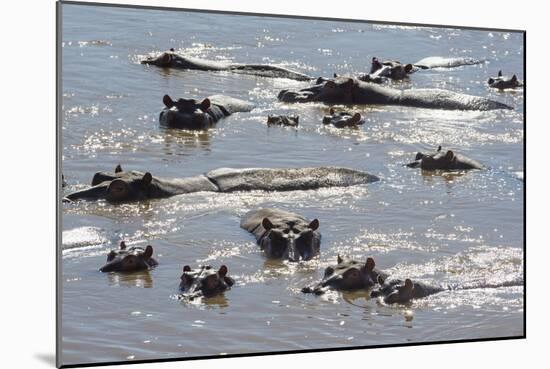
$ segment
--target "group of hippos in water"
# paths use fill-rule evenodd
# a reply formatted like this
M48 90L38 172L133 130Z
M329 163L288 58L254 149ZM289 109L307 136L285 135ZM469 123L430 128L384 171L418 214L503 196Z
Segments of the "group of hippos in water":
M483 63L484 61L466 57L427 57L413 64L403 64L398 61L379 61L377 57L372 57L370 73L356 76L339 76L334 74L333 78L316 78L281 67L262 64L236 64L205 60L181 55L171 49L155 57L148 57L140 63L166 68L175 68L208 71L222 71L276 78L286 78L301 81L315 81L313 85L296 91L290 90L281 90L278 95L279 101L291 103L318 102L329 104L355 104L396 105L413 107L454 110L479 110L512 109L512 107L500 102L481 97L464 94L441 89L408 89L403 91L382 85L387 81L405 79L418 70L436 68L448 68ZM234 113L251 111L255 106L249 102L223 95L216 95L204 98L200 103L194 99L179 98L175 102L170 96L164 95L163 100L165 107L160 114L159 121L161 125L174 128L191 129L208 129L221 119ZM360 113L336 112L332 108L330 114L322 119L324 124L331 124L339 128L357 126L365 122ZM518 88L523 86L516 76L504 76L500 70L497 76L488 79L488 86L501 90ZM266 123L294 126L298 126L298 117L278 116L269 116Z
M310 190L326 187L343 187L376 182L378 177L363 171L340 167L264 168L221 168L196 176L181 178L165 178L153 176L150 172L125 171L119 164L113 172L98 172L94 176L90 187L70 193L63 200L70 203L79 200L104 200L115 203L161 198L202 191L219 192L250 191L254 190L277 191ZM482 63L470 58L450 58L430 57L413 64L402 64L396 61L381 62L373 57L370 73L354 77L334 75L332 79L318 78L312 86L295 91L281 90L277 98L284 102L320 102L328 104L380 104L442 109L473 110L513 109L505 104L485 98L438 89L411 89L402 91L382 85L388 80L403 79L420 69L452 67ZM309 260L320 254L321 235L319 231L320 223L318 219L309 220L298 214L277 209L268 208L249 211L241 219L240 226L255 236L257 243L266 257L297 262ZM371 297L378 297L388 304L402 304L448 289L440 286L431 286L408 279L393 279L386 273L376 268L373 257L360 261L338 257L336 264L326 268L323 279L314 286L302 288L302 292L320 295L331 289L342 291L368 290ZM160 114L159 121L164 126L187 129L208 129L221 119L233 113L250 111L255 107L249 102L222 95L210 96L199 102L194 99L173 99L165 94L163 101L165 107ZM276 78L288 78L301 81L314 81L312 77L277 66L254 64L232 64L204 60L183 56L171 49L155 57L146 58L142 63L165 68L177 68L210 71L225 71ZM236 282L228 274L228 267L223 265L216 269L206 264L195 269L184 265L179 288L183 296L191 300L200 297L210 297L227 291ZM153 257L153 247L127 247L123 240L118 249L109 252L106 264L100 268L101 272L132 272L152 269L160 263ZM414 161L405 165L424 170L467 170L484 168L481 163L449 150L443 151L440 145L434 154L417 153ZM365 122L360 113L337 112L330 107L330 113L323 118L323 123L341 127L357 126ZM489 79L488 86L500 89L510 89L523 86L516 76L504 77L500 71L497 77ZM268 116L267 124L298 126L299 116Z

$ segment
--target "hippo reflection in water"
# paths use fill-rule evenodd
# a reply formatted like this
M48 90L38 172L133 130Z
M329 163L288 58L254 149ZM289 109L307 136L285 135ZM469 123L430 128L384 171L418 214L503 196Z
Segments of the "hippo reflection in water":
M255 235L258 244L268 258L281 259L286 259L292 261L307 261L320 253L320 247L321 235L318 230L320 223L316 218L310 221L298 214L276 209L271 209L267 208L250 211L242 217L240 227Z
M179 288L183 295L185 297L191 300L200 297L212 297L221 293L227 290L235 283L233 279L227 275L228 269L224 264L217 270L213 269L210 265L201 266L197 269L192 270L188 264L183 267L183 271Z
M460 170L483 169L483 165L474 160L459 154L456 154L450 150L443 152L441 146L439 146L437 152L434 154L425 154L418 152L416 155L414 162L407 164L408 167L415 168L420 168L423 170L427 170L431 171L436 170Z
M338 128L352 127L356 127L363 124L365 122L360 113L357 112L353 114L346 111L341 111L337 113L335 111L332 107L327 115L323 117L322 123L326 125L332 125Z
M315 85L297 91L285 90L280 91L278 99L285 102L321 102L331 104L364 104L387 105L396 105L425 108L456 110L478 110L511 109L511 107L499 102L480 97L439 89L408 89L403 91L370 83L347 77L338 77L333 79L319 78Z
M194 130L204 130L212 127L216 122L225 117L237 112L250 112L254 107L254 105L246 101L221 95L216 95L206 98L199 102L194 99L185 99L181 98L175 101L168 95L164 95L163 100L165 107L159 116L159 120L160 124L167 127Z
M175 195L205 191L212 192L227 192L261 190L266 191L287 191L316 189L326 187L343 187L371 183L379 180L379 178L366 172L340 167L286 168L247 168L243 169L223 168L213 170L202 175L184 178L168 178L154 177L148 172L144 173L136 171L124 172L119 164L114 172L99 172L94 175L92 182L92 187L72 193L66 196L65 201L106 199L111 202L120 202L170 197Z
M144 249L140 247L134 246L127 248L125 242L121 241L119 250L111 250L107 257L107 261L105 265L99 269L102 272L132 272L152 269L159 264L152 256L154 250L150 244Z
M502 75L502 71L499 70L497 77L493 77L488 79L488 86L492 88L496 88L501 90L504 89L513 89L524 85L520 82L515 74L511 77Z
M165 68L174 68L191 70L212 71L227 71L235 73L246 74L274 78L284 78L302 81L308 81L314 79L307 75L281 67L263 64L238 64L207 60L176 54L173 48L156 57L149 57L141 61L141 64L147 64Z
M338 255L337 260L337 264L326 268L323 279L316 285L312 287L306 287L301 290L305 293L313 293L318 295L323 294L330 289L342 291L350 291L367 290L378 284L383 284L388 276L387 274L375 268L375 263L374 259L370 257L365 261L358 261L351 259L346 259L342 258Z

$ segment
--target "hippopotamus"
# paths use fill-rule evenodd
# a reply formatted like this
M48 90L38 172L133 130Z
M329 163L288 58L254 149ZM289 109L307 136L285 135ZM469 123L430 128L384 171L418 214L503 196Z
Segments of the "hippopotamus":
M263 64L244 64L228 63L201 59L182 55L175 53L174 49L170 49L156 57L149 57L141 61L141 64L153 65L164 68L174 68L191 70L212 71L227 71L235 73L255 75L258 76L276 78L284 78L302 81L308 81L314 79L305 74L294 71L281 67Z
M419 282L412 282L412 280L407 278L405 281L399 280L393 280L381 285L379 289L372 291L370 297L382 297L384 302L387 304L404 304L408 303L412 300L426 297L433 294L448 290L451 288L447 288L432 286Z
M485 60L481 60L470 57L427 57L420 60L413 64L413 66L421 69L444 68L452 68L467 65L471 65L480 64L485 62Z
M483 165L476 161L459 154L456 154L450 150L443 152L441 146L439 146L437 152L434 154L424 154L420 152L416 153L415 161L406 165L407 166L413 168L420 168L423 170L427 170L431 171L436 170L460 170L483 169Z
M281 191L308 190L326 187L343 187L376 182L379 178L366 172L340 167L271 168L246 168L242 169L222 168L210 171L204 174L183 178L167 178L155 177L149 172L125 171L118 165L114 172L99 172L94 175L92 182L92 187L71 193L65 197L65 201L105 199L110 202L120 202L170 197L175 195L205 191L210 192L228 192L257 190L268 191Z
M267 121L268 126L271 125L279 125L296 127L299 123L299 116L273 115L269 115Z
M153 248L150 244L144 249L140 247L134 246L127 248L125 242L122 241L118 250L111 250L107 256L107 261L105 265L100 268L100 272L133 272L152 269L158 265L158 262L152 257L153 253Z
M404 65L398 61L387 61L381 62L375 57L372 58L370 73L359 77L360 80L367 82L373 82L378 83L382 82L384 78L388 78L394 80L400 80L406 78L410 74L414 73L418 68L414 68L412 64L406 64Z
M508 105L482 97L475 96L439 89L414 89L400 90L361 81L357 79L348 77L338 77L333 79L319 78L315 85L296 91L283 89L278 95L278 99L284 102L321 102L329 104L361 104L396 105L423 108L458 110L478 110L513 109Z
M268 258L279 259L286 259L290 261L307 261L319 254L320 250L321 235L318 230L320 224L318 219L307 220L302 216L298 214L277 209L264 208L250 211L241 218L240 227L255 235L258 244Z
M199 102L194 99L179 99L175 101L168 95L164 95L163 100L165 107L160 114L159 119L160 124L167 127L195 130L204 130L213 126L216 122L225 117L237 112L250 112L254 107L254 105L246 101L222 95L216 95L208 97Z
M515 74L511 77L507 76L503 76L500 69L497 77L493 77L488 79L488 86L492 88L496 88L501 90L504 89L512 89L523 86L523 83L520 82Z
M337 258L337 264L327 267L325 270L323 279L319 283L312 287L306 287L302 289L302 293L313 293L318 295L323 294L330 289L345 291L349 291L368 290L378 284L383 284L389 275L375 268L375 262L373 258L369 257L364 261L358 261L351 259L345 259L338 255Z
M217 270L208 265L201 266L193 271L189 265L185 265L183 268L183 274L181 275L179 288L183 295L190 300L200 297L211 297L220 294L229 289L235 283L234 279L227 275L228 271L227 266L223 265Z
M330 124L338 128L351 127L355 127L364 124L365 122L360 113L357 112L352 114L346 111L340 111L337 114L333 108L330 108L329 114L323 117L322 123L326 125Z

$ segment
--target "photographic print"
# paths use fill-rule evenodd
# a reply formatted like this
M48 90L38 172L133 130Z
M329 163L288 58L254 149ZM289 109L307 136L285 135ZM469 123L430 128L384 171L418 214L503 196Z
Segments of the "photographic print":
M65 366L299 352L524 337L525 59L525 31L262 15L60 2L58 6L58 126L60 241L58 245L58 366Z

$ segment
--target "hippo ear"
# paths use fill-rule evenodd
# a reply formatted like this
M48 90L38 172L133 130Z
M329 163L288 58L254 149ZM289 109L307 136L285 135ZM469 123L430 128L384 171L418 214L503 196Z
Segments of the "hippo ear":
M330 116L331 115L334 115L335 111L334 108L331 107L329 111Z
M440 152L442 150L442 146L440 145L439 144L437 151L438 152Z
M266 217L262 220L262 225L265 230L268 231L274 227L271 221Z
M339 264L343 262L343 260L341 256L340 255L339 253L337 256L337 263Z
M498 75L498 77L502 77L502 72L503 71L499 70Z
M418 152L415 157L416 162L417 160L421 160L424 156L424 154L420 152Z
M120 164L118 164L115 169L115 173L118 173L123 171L123 170Z
M173 105L174 107L174 102L170 96L168 95L164 95L163 98L163 103L164 103L166 107L171 108Z
M126 245L124 241L121 241L120 244L120 248L121 250L125 250L126 249Z
M337 78L338 76L335 72L333 75L333 78Z
M453 152L454 151L448 150L445 156L445 159L450 161L454 159L455 155Z
M492 78L489 78L488 80L488 84L491 85L496 81Z
M174 48L170 48L169 51L171 52L175 52L175 49Z
M318 219L314 219L314 220L310 222L308 226L311 230L315 231L317 228L318 230L318 228L320 224Z
M404 68L404 69L406 73L410 73L412 71L413 67L413 65L411 64L406 64Z
M201 108L204 112L205 111L210 108L211 104L210 100L207 98L205 98L201 103Z
M185 265L183 268L183 272L189 272L191 271L191 267L189 265Z
M372 257L368 257L370 258L367 258L365 266L366 266L367 271L369 271L369 272L373 270L375 266L375 262L373 258Z
M146 260L150 259L153 253L153 247L150 245L148 245L145 250L143 254L144 259Z
M228 271L228 268L224 265L223 265L219 268L218 273L219 277L223 278L224 277L225 277Z
M152 176L150 172L146 172L142 178L142 182L144 186L147 186L151 184L152 180Z
M511 82L517 82L517 76L514 74L511 79Z

